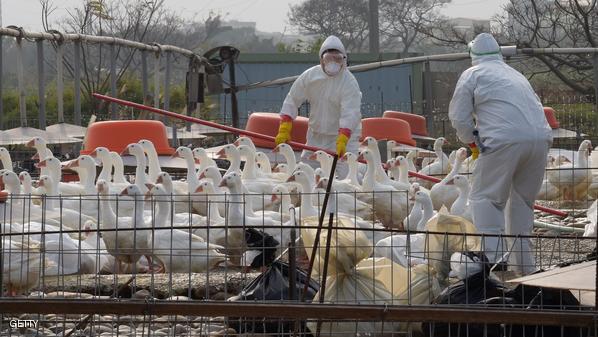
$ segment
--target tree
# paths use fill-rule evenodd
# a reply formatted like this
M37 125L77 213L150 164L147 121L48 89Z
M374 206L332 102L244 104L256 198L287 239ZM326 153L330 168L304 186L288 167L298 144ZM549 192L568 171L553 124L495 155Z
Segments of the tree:
M432 26L437 24L442 18L438 10L452 0L383 0L380 6L380 29L383 40L383 45L390 46L397 46L397 41L403 53L407 53L413 45L420 41L425 35L424 33Z
M515 44L523 48L598 47L598 15L597 0L568 0L556 1L534 0L511 0L504 8L505 14L496 18L498 22L503 29L499 38L504 44ZM537 62L535 67L531 68L532 75L549 72L553 74L566 85L581 94L586 94L590 95L594 93L592 69L593 65L592 54L537 54L533 56Z
M59 30L90 35L111 36L147 43L154 42L162 43L167 41L181 26L183 22L178 15L164 8L164 0L147 1L143 0L135 0L126 2L115 0L91 0L67 11L69 15L58 23ZM90 100L92 92L107 92L110 84L109 70L110 64L110 45L80 43L82 74L82 91L84 95L83 99ZM137 67L140 61L133 57L140 51L131 48L116 46L117 70L117 82L121 81L131 66ZM52 0L40 0L42 7L42 23L45 30L57 29L52 26L50 18L55 9ZM72 76L74 72L72 48L65 48L64 59L65 70ZM54 67L53 62L48 63ZM57 47L56 43L52 44Z
M288 16L289 20L293 26L306 33L322 36L335 35L340 38L347 50L355 52L363 50L367 46L368 40L368 5L367 0L329 0L325 1L317 0L306 0L305 2L291 7Z

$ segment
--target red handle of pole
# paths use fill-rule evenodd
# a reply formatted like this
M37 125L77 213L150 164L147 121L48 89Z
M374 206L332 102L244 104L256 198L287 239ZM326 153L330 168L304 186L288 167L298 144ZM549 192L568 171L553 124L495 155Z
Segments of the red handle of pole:
M165 110L113 97L97 93L93 93L92 96L98 99L115 103L122 105L156 113L166 116L190 122L212 127L231 132L235 134L249 136L274 142L275 137L232 127L213 122L207 121L197 118L180 114ZM320 150L332 155L336 155L336 153L326 150L292 141L287 143L292 147L311 151L316 151ZM563 217L566 217L568 214L564 212L549 208L537 205L534 205L534 208L543 212ZM411 176L436 183L441 181L441 179L409 171L409 176Z

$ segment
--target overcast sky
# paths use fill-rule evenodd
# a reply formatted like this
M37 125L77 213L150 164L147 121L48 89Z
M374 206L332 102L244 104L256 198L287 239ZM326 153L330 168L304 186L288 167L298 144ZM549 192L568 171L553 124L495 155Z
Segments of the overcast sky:
M212 11L223 14L226 19L234 19L242 21L256 21L258 30L270 32L290 30L287 17L289 5L299 4L303 0L165 0L166 6L178 12L184 17L191 19L194 17L199 18L205 18ZM2 7L2 26L13 25L21 26L28 30L41 30L41 7L38 0L0 0ZM501 11L501 6L509 0L452 0L451 4L447 5L443 12L446 16L486 19ZM57 9L53 14L55 19L66 16L68 9L82 3L87 0L54 0Z

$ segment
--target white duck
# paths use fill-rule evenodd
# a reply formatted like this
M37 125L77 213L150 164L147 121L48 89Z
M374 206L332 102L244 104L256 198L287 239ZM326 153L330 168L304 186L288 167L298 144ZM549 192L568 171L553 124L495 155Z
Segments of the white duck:
M32 179L30 175L27 171L23 171L19 173L19 178L21 185L21 193L27 195L32 195L34 194L39 195L37 188L34 191L33 183Z
M592 146L590 140L585 140L580 144L577 156L577 163L565 163L557 167L558 170L550 171L547 174L548 181L559 188L564 199L569 200L581 200L587 196L588 189L592 182L592 174L588 166L588 158L591 152Z
M174 209L175 213L190 213L193 209L193 204L189 205L189 196L187 195L188 191L187 192L188 184L185 182L177 181L173 181L170 175L166 172L160 172L156 180L155 184L161 184L168 194L173 196L174 200Z
M352 216L356 216L362 219L369 220L374 220L373 209L371 205L356 198L358 195L352 192L348 192L340 191L335 188L335 184L333 181L332 191L336 193L337 204L336 207L339 213L343 213ZM316 189L321 189L325 191L327 187L329 178L321 178L316 185Z
M138 142L142 147L144 151L147 156L148 172L148 177L150 181L155 181L158 175L162 170L160 166L159 159L157 152L154 145L152 141L145 139L143 139Z
M255 152L251 150L251 148L245 145L239 145L238 150L239 154L246 159L244 168L242 174L242 179L245 186L250 192L262 194L269 194L272 190L273 186L278 182L270 178L262 177L258 177L258 171L256 167L255 156Z
M77 184L81 191L77 194L84 195L91 195L96 193L95 183L96 169L96 162L91 156L87 155L81 155L76 159L71 161L64 167L72 169L78 168L80 180L79 184Z
M342 161L346 161L348 166L348 172L346 177L342 181L350 184L361 190L361 186L358 179L358 163L356 154L350 152L346 152L340 159Z
M234 172L240 172L241 157L237 148L232 144L227 144L220 149L216 154L218 159L227 159L230 164L225 174L228 174Z
M112 163L114 170L112 178L112 182L115 184L129 184L129 183L125 177L124 172L124 166L122 158L119 153L112 151L111 150L110 154L112 158Z
M411 186L409 193L410 199L417 201L413 205L411 210L409 214L403 221L403 227L405 230L409 230L413 231L418 230L417 227L421 220L423 216L423 211L422 204L415 199L415 193L420 191L420 187L418 183L414 182Z
M319 151L314 152L309 156L309 160L319 161L318 162L322 170L322 174L325 176L329 176L332 167L333 157L329 154L321 150L317 150Z
M387 227L399 227L405 217L408 213L408 200L407 191L400 191L396 189L391 185L387 184L382 184L376 181L375 175L377 170L375 157L370 150L366 149L361 152L359 160L366 160L367 164L367 170L364 178L362 187L363 191L369 193L364 193L365 197L369 198L369 203L373 206L376 217Z
M543 200L557 200L560 196L560 190L547 179L547 175L550 170L556 168L556 158L551 155L547 155L547 170L544 177L541 188L536 197L536 199Z
M454 184L458 189L459 193L458 197L452 205L450 209L450 214L460 216L471 222L472 222L472 213L471 208L468 201L470 188L469 182L466 176L460 175L455 175L452 179L447 182L447 184Z
M444 153L442 149L443 145L448 144L448 143L444 137L440 137L435 140L434 144L433 149L436 155L436 158L434 162L430 164L423 167L418 173L425 175L432 176L438 176L445 175L449 173L450 163L449 159ZM422 179L418 179L418 183L422 186L430 189L433 183Z
M44 160L48 157L52 157L54 156L51 150L47 148L47 141L40 137L33 137L30 141L26 143L26 146L35 148L37 154L31 159L36 159L40 161ZM47 169L41 166L40 171L40 175L47 175L48 173Z
M450 172L438 183L432 186L430 193L433 203L434 209L439 210L444 204L449 210L453 203L457 198L459 194L458 188L452 185L447 185L448 180L449 181L458 174L462 166L463 161L467 158L467 149L463 148L458 149L456 153L454 163Z
M405 157L407 161L408 167L408 171L414 172L418 172L417 171L415 164L417 157L417 151L415 150L410 150Z
M190 191L195 191L199 184L199 180L197 176L195 166L195 162L192 151L190 148L183 146L179 146L171 157L176 158L182 158L185 162L187 166L187 173L186 178L187 186L185 194L186 194ZM159 176L157 174L156 178Z
M197 214L179 212L181 213L172 213L172 204L177 202L172 200L172 196L161 183L156 185L148 184L149 191L146 194L146 199L150 198L152 195L157 207L156 215L152 225L155 227L189 227L192 233L194 227L201 226L205 226L206 222L206 218ZM158 175L158 180L161 178Z

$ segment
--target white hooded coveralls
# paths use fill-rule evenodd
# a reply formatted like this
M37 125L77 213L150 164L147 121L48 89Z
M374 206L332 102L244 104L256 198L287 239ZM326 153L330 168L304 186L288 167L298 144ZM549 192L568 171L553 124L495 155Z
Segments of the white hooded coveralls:
M301 74L293 84L283 103L280 114L289 116L293 119L297 118L298 108L306 101L310 103L309 124L306 144L336 152L336 140L339 128L346 128L351 130L351 136L347 145L346 151L356 153L359 146L359 139L361 135L361 93L356 79L344 66L339 74L332 76L327 75L322 69L321 64L308 69ZM322 44L319 55L321 59L324 52L329 49L336 49L346 56L345 48L340 40L334 36L330 36ZM305 150L303 156L307 155Z
M461 141L468 144L474 142L473 130L477 128L482 144L487 148L480 155L473 173L470 200L474 224L481 233L495 235L505 234L514 235L530 235L533 227L533 208L535 197L540 189L546 164L548 150L552 143L551 130L546 120L541 102L524 76L503 61L498 44L490 34L482 33L469 44L473 66L463 72L458 81L449 108L449 118ZM506 247L498 237L489 237L484 240L486 254L491 262L497 262L512 248L510 264L526 273L536 270L530 239L517 240L513 246Z

